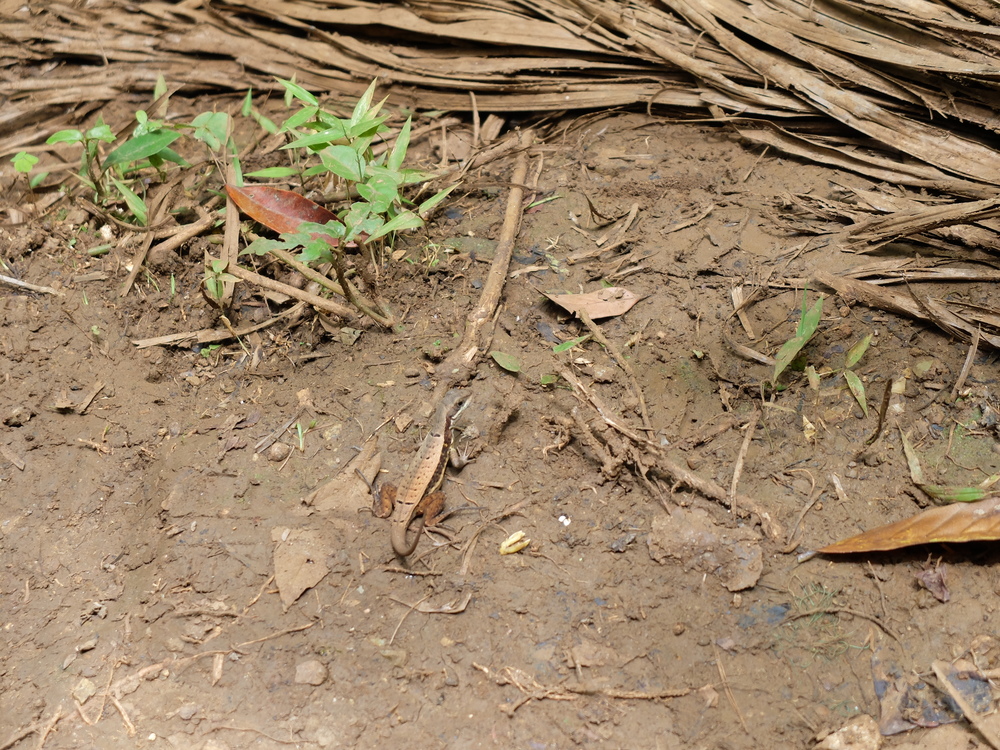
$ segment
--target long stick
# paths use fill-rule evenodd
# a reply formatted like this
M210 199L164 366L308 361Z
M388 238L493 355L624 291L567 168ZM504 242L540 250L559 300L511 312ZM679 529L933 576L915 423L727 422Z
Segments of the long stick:
M471 374L479 356L486 347L483 331L496 312L508 272L515 241L519 232L524 192L523 185L527 177L528 165L527 149L533 142L534 134L531 129L521 133L518 145L520 152L515 165L506 207L503 227L490 272L480 297L478 306L467 315L465 332L461 343L448 357L439 369L443 376L436 389L433 402L437 403L451 386Z

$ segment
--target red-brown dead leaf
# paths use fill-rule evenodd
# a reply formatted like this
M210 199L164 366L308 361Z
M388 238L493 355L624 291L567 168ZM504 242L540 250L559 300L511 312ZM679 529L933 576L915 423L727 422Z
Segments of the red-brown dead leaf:
M336 219L335 215L327 209L311 200L292 191L261 185L238 187L226 184L226 191L228 195L243 213L278 233L292 233L297 231L302 222L309 222L323 224Z
M995 495L974 503L956 503L944 506L930 508L910 518L870 530L827 546L817 551L824 554L834 554L892 550L920 544L950 542L991 541L1000 540L1000 495Z

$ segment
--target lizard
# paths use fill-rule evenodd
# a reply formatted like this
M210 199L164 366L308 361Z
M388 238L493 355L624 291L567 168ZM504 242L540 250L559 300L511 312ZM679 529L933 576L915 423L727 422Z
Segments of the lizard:
M442 514L444 499L442 487L448 463L452 462L453 422L470 402L463 392L455 390L447 394L434 414L428 426L428 432L410 463L398 487L389 483L382 484L376 496L374 514L382 519L392 515L390 536L393 549L397 556L404 559L414 551L419 541L419 529L411 541L407 541L407 533L415 517L419 515L423 517L421 528L435 524Z

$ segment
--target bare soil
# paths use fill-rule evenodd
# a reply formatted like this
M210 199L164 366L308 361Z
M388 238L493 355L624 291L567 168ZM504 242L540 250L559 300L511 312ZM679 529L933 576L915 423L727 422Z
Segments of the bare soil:
M395 333L358 320L355 343L325 330L312 314L218 348L136 348L133 340L218 325L200 290L204 238L150 264L127 298L118 296L136 238L95 259L85 251L100 242L101 222L64 201L39 218L3 228L0 251L13 276L62 290L62 298L0 287L0 634L0 748L489 747L796 748L862 715L881 717L876 690L929 678L932 661L965 658L985 668L997 666L995 548L977 545L925 548L845 559L797 557L853 533L912 515L922 503L892 429L868 446L888 379L910 373L901 421L938 484L972 484L1000 470L995 435L975 428L977 399L996 383L995 355L980 354L967 381L974 394L957 407L948 398L967 348L924 325L829 297L806 359L820 371L837 370L849 346L873 332L873 347L857 367L872 406L866 418L840 376L828 375L817 392L795 371L780 392L766 386L772 368L737 356L725 337L771 356L795 331L804 289L784 282L866 261L785 231L781 211L789 193L837 194L845 187L878 188L862 178L746 148L726 129L624 114L594 117L550 138L532 159L538 204L525 214L491 347L519 358L516 376L486 358L466 387L472 399L457 440L476 460L445 481L450 537L426 535L406 566L391 553L388 522L372 516L368 493L346 492L309 505L307 498L377 439L385 479L397 480L422 438L440 358L456 343L489 269L489 242L499 233L512 161L498 162L474 178L494 186L457 194L427 230L400 239L406 258L387 263L382 292L406 320ZM765 511L773 527L651 471L645 480L630 462L609 469L615 439L564 382L544 387L541 378L569 367L635 430L640 426L637 400L617 364L593 340L565 354L552 347L587 330L540 295L540 291L596 291L603 281L626 287L642 299L624 316L599 321L605 336L627 355L647 403L655 441L676 461L727 489L742 458L738 490ZM885 748L980 747L979 735L964 722L885 738ZM639 211L623 245L603 254L588 234L601 234L587 202L607 217ZM765 291L745 312L756 340L732 317L731 289L742 284ZM951 601L940 603L914 576L937 565L945 567ZM311 586L292 603L282 602L275 572ZM243 299L242 320L264 319L273 312L249 291ZM499 555L500 542L520 530L532 541L519 554ZM5 162L6 209L25 201ZM600 438L586 442L573 410ZM971 301L983 292L954 287Z

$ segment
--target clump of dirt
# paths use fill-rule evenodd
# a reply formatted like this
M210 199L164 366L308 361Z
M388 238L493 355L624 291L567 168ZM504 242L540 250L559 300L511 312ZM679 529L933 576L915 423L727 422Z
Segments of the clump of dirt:
M857 368L874 406L866 418L842 378L827 376L814 391L795 373L787 391L767 387L771 367L742 358L727 341L771 354L795 332L804 289L782 283L853 264L829 246L803 250L775 219L785 193L830 192L831 182L871 188L863 178L750 151L723 129L675 124L629 113L595 119L552 140L532 158L538 182L524 218L490 349L517 359L517 375L484 358L465 387L471 399L455 443L476 459L443 484L451 515L403 565L389 546L389 523L371 515L371 497L347 467L377 442L383 478L397 481L424 437L440 363L456 344L489 270L489 252L503 222L503 191L490 186L457 195L425 232L402 239L406 259L388 264L382 293L405 317L398 332L361 323L357 340L328 333L312 316L219 346L137 349L132 340L216 325L199 287L202 251L196 242L169 258L154 259L126 299L118 295L130 248L91 259L72 238L97 236L102 227L92 216L65 213L5 231L22 240L4 256L19 278L61 290L62 297L5 289L0 302L3 398L0 439L0 590L5 648L0 659L0 747L224 747L518 746L801 747L863 713L879 718L886 680L902 691L911 673L964 654L983 666L995 666L993 549L974 545L930 550L947 572L950 601L942 604L914 575L929 567L927 549L798 564L797 553L913 513L917 503L898 439L888 429L871 446L883 386L920 362L899 418L944 484L998 472L994 435L977 432L971 414L937 397L963 365L964 348L920 324L831 298L805 358L820 371L836 367L851 344L872 332L873 347ZM608 348L591 341L561 353L553 348L589 330L539 292L597 291L603 283L625 287L641 299L627 314L597 322L634 373L652 428L643 432L637 391ZM725 491L714 499L661 470L666 459ZM765 296L734 319L731 289L761 284ZM992 354L978 357L968 382L985 391L994 381ZM607 409L603 414L556 374L571 371ZM500 543L519 530L531 541L521 552L501 556ZM509 160L477 176L493 186L509 180ZM346 482L317 502L316 491L337 476ZM601 217L629 217L633 220L603 227ZM621 240L615 248L598 241L609 231Z

